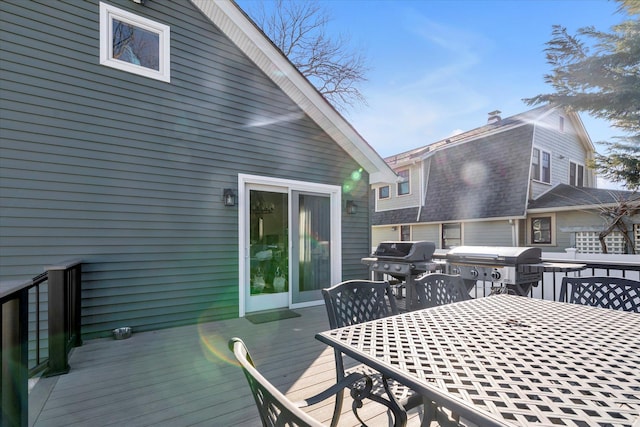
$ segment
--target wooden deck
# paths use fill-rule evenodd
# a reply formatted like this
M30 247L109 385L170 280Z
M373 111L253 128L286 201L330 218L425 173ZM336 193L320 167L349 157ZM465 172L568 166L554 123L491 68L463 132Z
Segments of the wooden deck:
M76 426L261 426L248 385L240 369L232 363L233 357L227 346L229 337L238 336L245 341L259 370L293 401L310 396L336 382L333 351L313 338L317 332L329 329L325 306L295 309L302 316L256 325L243 318L149 332L133 333L131 338L118 341L110 339L91 340L73 351L70 360L71 370L68 374L39 380L30 394L29 425L37 427ZM371 426L387 426L388 421L384 408L371 402L364 409ZM333 411L333 401L329 400L324 404L309 408L313 417L328 424ZM350 402L345 402L340 425L350 426L360 425L350 411ZM410 425L420 425L417 411L410 414Z

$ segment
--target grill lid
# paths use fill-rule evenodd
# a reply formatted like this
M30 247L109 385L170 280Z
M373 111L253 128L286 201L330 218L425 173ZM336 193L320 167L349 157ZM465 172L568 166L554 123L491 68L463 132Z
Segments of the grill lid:
M541 248L525 247L502 247L480 246L460 246L450 250L446 255L447 262L460 262L469 263L510 265L539 263L541 260Z
M379 244L373 255L374 256L381 260L389 260L409 262L430 260L435 250L435 243L426 241L386 241Z

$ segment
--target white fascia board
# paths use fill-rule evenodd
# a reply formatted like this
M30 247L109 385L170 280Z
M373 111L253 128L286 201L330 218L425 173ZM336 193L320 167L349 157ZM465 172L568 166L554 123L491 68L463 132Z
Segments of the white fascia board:
M392 183L397 181L397 176L380 156L326 100L253 23L232 0L190 0L194 5L209 19L314 121L359 164L369 173L370 184L381 183Z

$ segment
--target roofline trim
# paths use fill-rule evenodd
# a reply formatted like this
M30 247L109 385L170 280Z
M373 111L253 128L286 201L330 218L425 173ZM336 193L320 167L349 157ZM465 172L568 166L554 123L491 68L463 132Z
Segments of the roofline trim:
M231 0L190 0L203 14L207 18L215 25L320 127L329 135L355 160L368 172L370 184L381 182L395 182L398 177L382 158L293 65L237 4Z
M409 163L425 159L437 152L444 149L461 144L470 142L474 140L491 136L527 125L534 125L534 130L537 122L560 106L544 106L539 109L544 109L540 115L531 120L505 125L501 125L497 128L491 129L479 134L471 135L467 137L463 137L459 140L444 144L432 150L429 150L415 157L408 155L398 159L398 155L389 156L384 159L389 163L395 161L394 166L400 166ZM438 143L446 141L447 137L428 145L404 152L398 154L406 154L426 148ZM536 110L537 108L509 116L508 118L527 114ZM460 134L464 134L487 125L483 125ZM454 138L459 135L455 135L450 138Z
M482 222L497 221L522 220L528 217L524 215L522 216L513 216L495 217L487 218L467 219L439 221L412 222L395 223L381 224L377 224L371 226L373 227L386 227L390 226L413 225L435 225L455 223L469 223Z
M613 207L617 205L617 203L602 203L598 204L582 205L562 206L543 208L536 208L528 209L527 212L528 214L535 213L540 213L563 212L570 211L587 210L596 210L603 207Z

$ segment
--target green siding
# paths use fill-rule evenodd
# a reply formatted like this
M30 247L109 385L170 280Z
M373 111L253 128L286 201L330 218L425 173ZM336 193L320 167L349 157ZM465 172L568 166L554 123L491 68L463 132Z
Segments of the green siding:
M29 278L41 272L44 266L71 258L83 259L83 332L86 337L106 335L111 328L126 325L142 330L238 316L238 279L237 208L225 208L221 202L223 188L237 188L237 175L243 173L337 185L342 185L359 166L292 102L285 94L186 0L167 2L147 1L143 8L128 0L112 1L112 5L171 26L171 84L99 65L99 1L22 1L1 2L2 152L1 280ZM353 191L342 196L357 201L360 214L343 217L343 273L346 278L360 277L367 272L359 260L369 252L368 177L366 172Z

